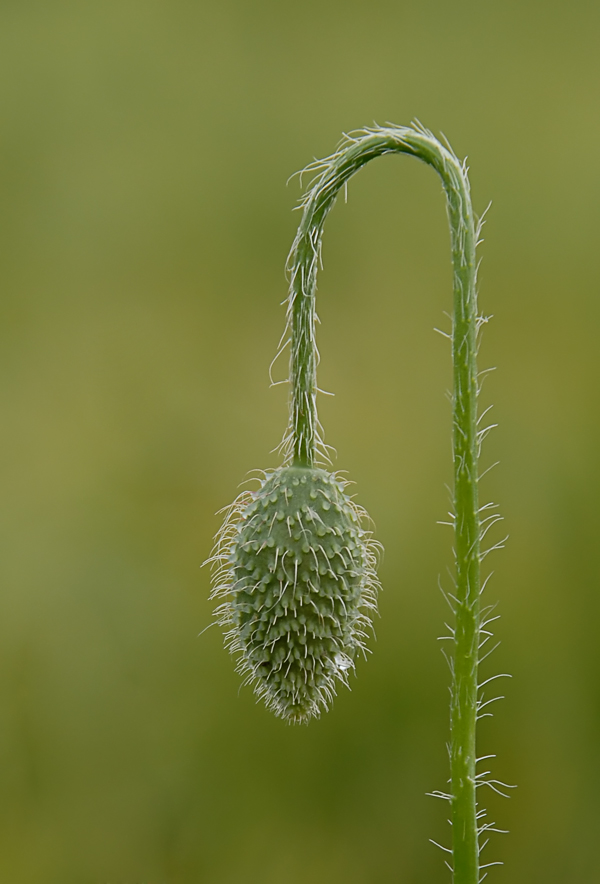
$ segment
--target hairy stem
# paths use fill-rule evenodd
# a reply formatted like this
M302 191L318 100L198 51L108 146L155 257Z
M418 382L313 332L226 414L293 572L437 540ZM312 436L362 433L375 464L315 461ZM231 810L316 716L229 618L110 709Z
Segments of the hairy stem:
M388 153L406 153L432 166L440 176L447 200L453 267L454 307L452 337L453 369L453 410L454 500L456 566L454 604L456 618L451 709L451 798L453 874L454 884L478 884L479 872L475 768L476 758L477 676L480 629L480 523L478 497L477 372L476 365L477 309L476 286L476 234L466 169L450 149L419 125L366 129L346 138L335 154L308 168L317 174L303 200L303 216L289 257L290 287L287 324L291 332L290 380L291 384L290 425L286 442L288 459L296 465L312 466L321 443L316 405L318 356L315 338L315 294L323 225L340 189L367 161Z

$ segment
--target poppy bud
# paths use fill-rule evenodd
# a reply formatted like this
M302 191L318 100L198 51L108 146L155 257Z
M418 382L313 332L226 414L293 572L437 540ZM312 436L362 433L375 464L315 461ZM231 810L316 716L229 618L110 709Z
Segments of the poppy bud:
M225 640L231 652L239 655L238 669L275 714L293 723L305 722L329 707L339 681L348 686L348 673L354 668L357 651L365 652L364 640L375 608L378 583L375 571L377 545L363 526L365 514L345 493L345 483L340 477L319 468L285 466L265 475L257 492L245 492L231 508L219 536L213 560L219 563L213 596L225 599L216 612L220 623L228 628Z

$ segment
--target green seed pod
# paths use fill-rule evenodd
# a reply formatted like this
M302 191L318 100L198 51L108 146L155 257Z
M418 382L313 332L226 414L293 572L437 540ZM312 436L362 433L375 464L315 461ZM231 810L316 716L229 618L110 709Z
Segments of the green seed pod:
M265 476L256 492L244 492L229 509L212 559L217 566L213 596L224 600L215 613L226 628L226 643L232 653L239 654L238 670L275 714L293 723L305 722L330 706L338 681L348 686L348 676L358 651L366 652L364 641L376 608L377 579L375 571L377 544L363 527L365 512L344 493L345 481L322 469L297 466L284 466Z

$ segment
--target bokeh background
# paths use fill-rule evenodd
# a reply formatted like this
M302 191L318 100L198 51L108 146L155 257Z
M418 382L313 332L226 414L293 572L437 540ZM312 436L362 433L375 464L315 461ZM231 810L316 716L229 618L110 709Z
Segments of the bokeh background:
M445 519L450 471L449 346L433 329L448 327L451 277L447 226L440 184L431 170L405 157L383 158L361 172L328 219L319 294L320 386L337 394L320 402L327 437L373 518L386 551L375 653L328 715L308 727L290 728L268 714L239 683L216 628L197 636L211 621L208 569L200 570L220 521L214 512L231 501L249 470L273 466L286 419L286 388L269 389L268 369L284 324L285 260L299 216L292 211L302 191L292 173L334 148L342 132L376 122L421 120L469 158L475 207L489 211L480 280L482 311L494 317L483 336L481 368L496 366L483 390L498 425L484 448L484 466L501 462L481 484L506 518L492 540L511 534L505 550L490 557L489 601L499 601L498 648L484 672L509 672L495 716L480 725L480 754L497 753L493 773L518 787L508 800L486 795L492 818L511 834L494 836L485 859L506 861L488 880L553 884L599 881L600 583L600 346L600 162L600 6L586 0L393 0L219 0L3 1L0 5L0 394L1 398L0 799L0 881L14 884L433 884L450 881L441 854L427 839L449 842L445 805L425 793L445 786L449 678L437 640L447 616L437 577L448 583L451 535L435 521Z

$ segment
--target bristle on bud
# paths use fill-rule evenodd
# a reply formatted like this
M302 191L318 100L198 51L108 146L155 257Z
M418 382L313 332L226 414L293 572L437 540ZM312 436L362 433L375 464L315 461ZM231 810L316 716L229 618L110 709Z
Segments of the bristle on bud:
M239 655L238 670L274 713L292 723L306 722L328 707L336 692L337 681L347 685L358 651L366 652L364 640L371 626L379 584L375 573L378 545L363 526L366 513L344 493L345 481L323 469L285 466L265 476L256 492L244 492L229 509L212 558L215 567L213 598L224 599L214 614L226 629L225 642L231 652Z

